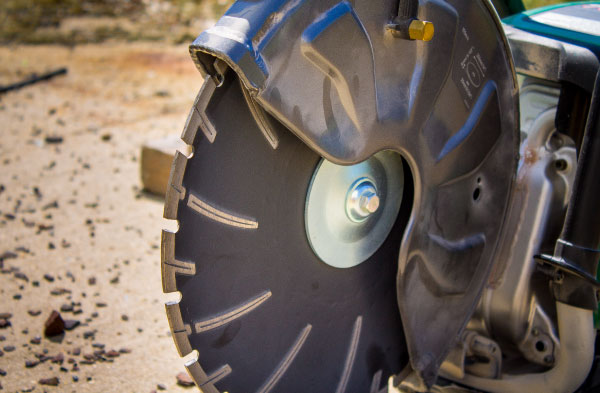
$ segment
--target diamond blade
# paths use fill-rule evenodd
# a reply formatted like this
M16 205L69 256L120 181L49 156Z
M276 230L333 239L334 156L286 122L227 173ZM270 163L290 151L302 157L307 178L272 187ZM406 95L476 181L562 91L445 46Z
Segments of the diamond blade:
M163 234L163 286L166 292L180 291L181 301L166 306L175 342L182 357L197 349L199 358L186 366L203 392L378 392L384 388L389 376L400 371L408 360L396 298L395 279L399 244L412 200L412 187L405 187L401 211L389 235L378 251L365 262L351 268L339 269L322 262L312 251L305 230L305 204L310 181L321 158L272 118L267 119L272 127L267 135L257 123L256 108L250 107L237 80L231 72L220 88L208 78L188 119L184 140L193 142L194 153L188 160L181 155L176 158L171 176L171 186L166 198L165 217L178 219L178 232Z

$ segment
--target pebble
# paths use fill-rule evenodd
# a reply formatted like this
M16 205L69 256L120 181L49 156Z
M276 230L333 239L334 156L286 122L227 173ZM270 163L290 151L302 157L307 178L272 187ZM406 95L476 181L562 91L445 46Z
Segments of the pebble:
M64 354L62 353L60 353L51 358L51 362L54 363L62 364L64 361Z
M0 370L0 376L6 376L7 374L7 372L5 370L1 369Z
M50 274L44 274L43 278L47 281L49 282L53 282L55 280L54 276L53 276Z
M13 259L18 257L19 256L15 253L11 251L5 251L4 253L0 254L0 260Z
M49 378L43 378L38 381L39 384L41 385L54 386L58 386L59 384L59 378L57 377L53 377Z
M51 292L50 291L51 295L58 296L71 293L71 290L64 288L55 288Z
M157 385L157 389L163 391L167 389L166 385L160 383L158 384Z
M185 387L189 387L194 386L194 382L188 374L184 372L181 372L176 375L177 383L179 385Z
M11 327L11 322L9 320L5 319L0 319L0 329L9 327L10 325Z
M8 346L4 346L3 348L5 352L12 352L16 349L15 346L11 345L6 345Z
M65 324L59 312L54 310L50 315L46 321L44 325L45 326L44 331L44 335L48 337L51 336L56 336L61 334L64 332Z
M25 363L25 367L28 368L32 368L38 365L41 362L38 360L26 360Z
M33 310L28 310L28 314L32 316L37 316L41 314L41 310L37 309L31 309Z
M63 142L63 138L64 137L60 136L47 135L45 138L45 142L48 144L59 144Z
M30 343L35 345L39 345L41 342L41 338L40 336L36 336L30 340Z
M0 313L0 319L4 319L8 320L12 318L12 314L7 312L2 312L4 313Z
M80 325L80 321L78 320L71 320L69 319L64 321L64 329L69 331L74 329L75 328Z

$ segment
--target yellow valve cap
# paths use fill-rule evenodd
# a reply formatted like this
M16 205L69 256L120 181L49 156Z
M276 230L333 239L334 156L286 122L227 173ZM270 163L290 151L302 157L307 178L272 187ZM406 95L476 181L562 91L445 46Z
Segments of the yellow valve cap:
M416 40L429 41L433 38L434 32L434 27L433 23L426 21L417 20L413 20L409 26L409 39Z

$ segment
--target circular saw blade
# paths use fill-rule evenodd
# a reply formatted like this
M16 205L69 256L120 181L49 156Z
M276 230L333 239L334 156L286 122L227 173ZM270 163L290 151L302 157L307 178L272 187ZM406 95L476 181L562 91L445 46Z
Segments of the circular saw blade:
M180 291L181 300L166 307L176 344L182 357L197 349L199 358L186 366L203 392L380 392L389 376L400 371L408 360L396 298L395 278L399 245L412 200L411 180L407 179L403 207L389 236L379 250L365 262L352 268L340 269L324 264L313 252L306 238L304 216L307 191L315 169L321 158L273 119L274 133L266 139L249 109L240 85L231 72L224 84L214 90L209 104L203 95L212 93L208 79L191 114L184 138L194 142L194 154L188 160L181 154L175 160L165 211L167 218L177 218L179 226L177 233L163 233L163 285L166 292Z

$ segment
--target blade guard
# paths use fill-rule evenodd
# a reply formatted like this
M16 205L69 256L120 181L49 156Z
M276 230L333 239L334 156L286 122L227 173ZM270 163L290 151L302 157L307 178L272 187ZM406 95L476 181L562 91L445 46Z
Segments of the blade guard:
M358 1L265 0L258 2L237 1L214 27L202 33L190 47L192 57L201 72L216 75L215 58L222 60L235 71L257 102L314 150L336 164L355 164L384 149L394 149L403 155L413 172L415 195L411 219L406 229L400 250L397 283L398 300L413 369L427 386L432 386L442 362L471 315L491 271L518 160L518 102L516 78L507 42L494 9L487 0L467 1L420 1L418 18L435 24L435 37L428 42L396 38L384 28L397 14L397 1Z

